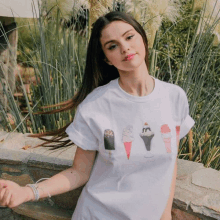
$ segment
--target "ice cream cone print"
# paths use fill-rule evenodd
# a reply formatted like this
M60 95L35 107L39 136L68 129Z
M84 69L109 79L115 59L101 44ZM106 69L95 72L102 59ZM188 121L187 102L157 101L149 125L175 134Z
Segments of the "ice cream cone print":
M132 142L124 142L124 146L126 151L127 157L129 160L131 148Z
M148 123L145 122L144 126L142 130L142 134L141 132L140 136L143 140L147 151L150 151L151 149L151 141L154 136L154 134L151 130L151 129L148 124Z
M165 124L161 126L161 132L163 140L164 141L167 153L171 153L171 131L168 125L166 124Z
M110 151L115 150L114 141L114 132L112 130L108 129L107 128L104 132L104 142L105 150L109 151L109 158L111 158L112 152Z
M179 147L179 140L180 130L180 126L176 126L176 135L177 147Z
M164 141L167 152L167 153L171 153L171 138L164 138L163 141Z
M132 143L134 140L132 132L133 132L133 126L129 125L125 128L124 128L122 136L122 141L124 144L125 149L128 160L130 158L130 154L132 145Z

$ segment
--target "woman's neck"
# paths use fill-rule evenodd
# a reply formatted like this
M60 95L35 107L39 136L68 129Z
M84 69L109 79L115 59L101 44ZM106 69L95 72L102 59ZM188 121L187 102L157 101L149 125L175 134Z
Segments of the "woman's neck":
M135 96L145 96L149 94L153 91L155 82L154 83L154 79L149 75L145 61L143 66L142 64L138 69L133 70L135 71L125 72L119 71L119 76L120 74L119 80L119 84L122 89L128 93Z

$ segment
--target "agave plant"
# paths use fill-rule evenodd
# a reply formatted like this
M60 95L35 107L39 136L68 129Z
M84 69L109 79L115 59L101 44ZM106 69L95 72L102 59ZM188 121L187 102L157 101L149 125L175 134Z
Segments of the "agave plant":
M33 114L37 111L42 111L42 106L50 105L64 101L71 98L74 94L82 80L82 73L84 65L86 49L84 46L87 42L85 37L79 35L74 29L68 28L64 25L60 23L60 13L58 9L57 19L48 19L43 16L40 17L38 21L34 21L34 28L33 27L29 29L30 41L32 41L32 49L31 53L28 53L28 59L24 61L25 65L33 66L34 68L37 86L31 86L31 100L28 96L22 81L20 79L22 90L27 107L25 111L21 112L20 108L17 101L10 90L5 90L9 103L10 112L15 118L16 127L12 130L17 130L20 132L33 132L35 133L47 130L51 130L64 125L71 120L71 114L69 113L59 114L45 116ZM5 120L5 129L11 130L12 128L7 118L6 110L2 109L1 113ZM20 46L25 44L20 38ZM26 56L25 51L18 51ZM35 35L33 29L40 34ZM17 75L22 79L21 78L20 74Z

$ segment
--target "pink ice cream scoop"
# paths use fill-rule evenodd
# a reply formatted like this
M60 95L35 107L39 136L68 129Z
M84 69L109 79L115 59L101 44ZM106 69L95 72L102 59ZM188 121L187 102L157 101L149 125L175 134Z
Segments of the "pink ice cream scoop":
M171 131L168 125L166 124L165 124L161 126L161 132L163 140L164 141L167 152L167 153L171 153Z

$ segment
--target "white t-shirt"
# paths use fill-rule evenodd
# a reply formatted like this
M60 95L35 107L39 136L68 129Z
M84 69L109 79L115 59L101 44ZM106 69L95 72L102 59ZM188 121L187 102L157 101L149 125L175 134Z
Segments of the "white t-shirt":
M98 151L98 155L95 161L89 180L83 189L72 217L72 220L160 220L169 198L172 177L177 156L177 138L183 138L194 124L194 120L189 115L189 109L187 97L183 89L176 85L161 81L155 78L155 86L153 91L149 95L140 97L129 94L122 89L118 83L118 78L110 82L106 85L98 87L91 92L78 107L74 120L66 130L69 137L75 144L85 150L94 150Z

